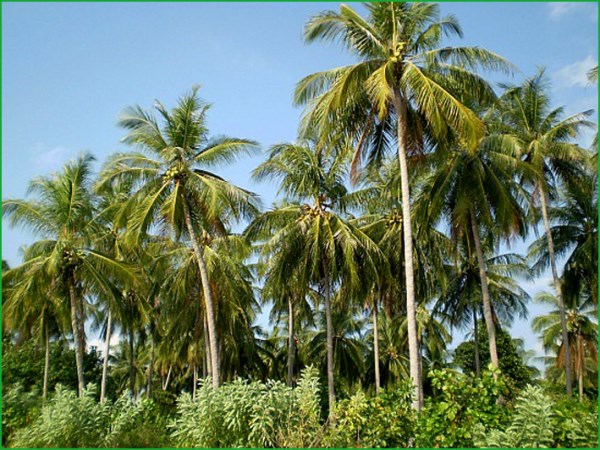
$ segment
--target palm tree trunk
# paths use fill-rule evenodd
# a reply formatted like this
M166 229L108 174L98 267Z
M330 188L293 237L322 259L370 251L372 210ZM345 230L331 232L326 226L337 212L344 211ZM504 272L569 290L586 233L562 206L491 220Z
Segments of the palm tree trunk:
M550 262L556 294L559 306L561 326L562 338L564 344L565 364L566 388L567 396L572 397L572 385L571 358L570 351L566 318L566 311L562 289L556 266L554 246L548 215L547 206L547 193L538 185L538 191L540 195L540 200L543 218L548 244L548 249Z
M417 345L416 312L414 285L413 252L410 196L407 160L406 136L407 132L407 106L399 91L395 89L393 93L393 100L397 118L397 130L398 156L400 168L402 195L403 236L406 285L406 305L409 351L410 374L415 393L412 407L419 412L422 406L421 389L421 380L419 376L419 357Z
M111 330L112 322L112 314L109 308L108 314L105 343L105 353L104 355L103 366L101 384L100 403L104 403L106 398L106 387L108 366L110 347L110 343L112 328Z
M585 368L585 355L581 336L577 336L577 351L578 355L577 355L579 363L578 364L578 387L579 401L582 402L583 400L583 381Z
M333 421L335 399L334 386L334 363L333 354L334 350L333 345L333 327L330 300L331 291L330 293L330 284L329 280L325 280L325 304L326 326L326 339L327 361L328 394L329 416L329 420Z
M193 367L193 383L192 398L195 402L196 399L196 395L198 382L198 373L196 364L194 362Z
M130 370L129 378L130 394L131 399L134 400L135 398L135 378L134 355L134 333L133 324L131 324L129 331L129 344L130 362L129 366Z
M295 351L294 329L293 312L293 302L290 296L288 299L288 369L287 380L288 386L293 387L293 370Z
M471 228L477 256L480 276L484 315L489 341L489 347L491 363L497 368L499 367L496 344L495 329L491 304L491 299L489 293L487 273L485 261L480 238L479 229L476 216L473 208L471 208ZM497 380L497 374L494 372L494 379Z
M68 282L68 289L70 298L71 316L71 323L75 346L76 367L78 384L78 395L81 396L85 387L85 383L83 369L84 350L81 345L82 341L80 334L80 323L81 318L78 309L77 301L74 283L74 281L71 277Z
M205 354L207 370L207 376L212 377L211 356L211 348L209 339L208 326L207 320L205 316L204 319L204 336L205 350Z
M44 401L47 397L48 380L49 372L49 368L50 352L49 354L50 347L49 326L47 322L45 325L45 363L44 368L43 389L43 393L42 397Z
M380 388L380 378L379 355L379 345L378 322L378 306L376 300L373 309L373 319L374 341L374 357L375 379L375 384L376 394L379 394Z
M151 397L152 383L154 364L154 351L155 349L154 344L154 340L151 336L150 360L149 362L148 375L146 392L146 396L148 399Z
M169 368L165 382L163 388L163 390L167 390L171 375L172 369L172 365L170 365Z
M214 388L219 388L220 372L218 345L213 300L206 266L200 246L193 226L188 204L182 201L186 225L194 251L201 276L202 286L204 295L206 316L208 325L208 334L210 345L212 377L212 384Z
M474 335L474 339L475 367L476 377L479 378L481 373L480 358L479 346L478 325L477 312L477 308L473 308Z

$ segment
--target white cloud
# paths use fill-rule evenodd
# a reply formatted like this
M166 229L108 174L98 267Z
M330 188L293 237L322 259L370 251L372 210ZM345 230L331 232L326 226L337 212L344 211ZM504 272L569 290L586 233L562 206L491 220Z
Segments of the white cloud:
M585 59L566 66L554 73L553 78L556 83L562 87L571 87L575 86L586 87L590 85L587 75L590 69L598 64L597 60L591 56L587 56Z
M33 158L33 162L37 168L42 169L46 172L58 170L62 165L71 155L71 151L65 147L61 146L54 147L47 150L45 144L39 143L34 146L35 154Z
M550 18L554 20L558 20L565 15L574 10L579 6L577 3L571 2L551 2L547 5L549 6L549 14Z

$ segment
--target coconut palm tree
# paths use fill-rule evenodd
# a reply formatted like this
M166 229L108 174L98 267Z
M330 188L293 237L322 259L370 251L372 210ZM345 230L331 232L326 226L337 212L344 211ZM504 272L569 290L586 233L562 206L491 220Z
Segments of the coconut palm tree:
M566 370L566 341L568 343L572 357L570 361L572 371L577 377L580 402L583 398L584 383L585 378L597 371L598 361L598 348L597 315L595 311L581 299L577 303L570 305L566 313L569 336L568 341L562 340L561 312L558 297L547 292L543 292L536 295L536 301L556 308L547 314L537 317L533 320L532 327L535 332L540 333L542 342L546 351L554 351L556 355L554 362L556 368Z
M479 274L478 263L465 245L461 245L451 269L447 288L438 298L433 308L434 315L440 317L443 323L447 323L451 326L462 329L472 326L475 349L475 373L479 378L481 371L479 352L479 337L478 326L481 307L481 282ZM522 256L514 254L490 255L490 249L486 250L486 265L492 309L493 321L497 325L501 322L506 326L510 325L516 317L527 318L527 304L530 299L529 294L521 288L514 279L519 278L530 279L530 269Z
M50 364L50 340L68 321L69 310L65 306L55 288L51 278L41 273L37 276L30 277L27 270L11 269L7 268L3 271L2 282L3 292L2 319L3 329L18 333L20 341L33 337L41 342L44 348L44 367L42 397L45 401L47 395ZM35 257L30 248L25 251L24 260L26 261Z
M548 213L549 203L553 195L557 181L571 179L578 174L577 165L583 164L587 152L572 142L583 128L593 126L586 118L593 112L590 110L564 118L564 108L560 107L552 109L550 104L549 89L543 69L517 87L509 87L500 100L499 105L499 117L502 123L501 132L509 138L520 153L524 162L532 168L522 179L523 183L530 187L532 199L539 200L539 206L544 225L548 250L548 262L550 266L559 303L564 311L564 297L556 263L555 247ZM566 388L568 396L572 393L569 346L565 346L566 368ZM566 317L563 312L562 326L563 340L567 339Z
M524 197L519 187L514 181L514 175L517 170L526 170L515 152L511 153L494 134L483 138L476 149L470 149L459 146L439 149L437 153L431 157L431 170L422 183L417 216L426 223L436 224L440 218L445 218L450 227L453 241L457 243L463 239L469 254L476 258L478 267L484 316L489 340L491 363L498 367L492 304L488 272L484 251L487 246L496 247L499 237L519 234L523 237L527 230L525 222Z
M191 91L180 98L178 104L169 112L158 100L153 106L163 120L161 125L154 115L138 106L127 108L119 118L119 125L129 132L122 141L140 148L143 153L134 152L117 154L110 158L100 175L99 186L121 180L132 180L137 187L130 201L125 204L124 208L134 208L128 225L133 235L139 238L146 234L151 226L164 227L176 240L185 235L191 245L199 268L208 326L213 386L218 387L220 379L219 349L215 316L213 295L202 248L202 232L223 234L227 224L242 217L250 217L257 211L258 201L254 194L231 184L207 169L223 163L230 163L238 156L256 148L256 143L250 140L224 137L209 139L205 117L210 106L198 98L198 88L194 87Z
M326 344L329 414L333 418L335 397L334 388L334 328L332 310L335 289L343 285L356 292L361 288L364 279L374 278L386 268L385 259L373 241L355 226L344 220L338 213L343 207L347 191L343 183L345 172L345 153L339 149L340 142L335 146L320 149L314 141L301 141L296 144L283 143L272 147L268 159L253 172L257 180L274 179L279 181L279 191L285 193L291 202L258 217L249 227L246 233L250 238L263 241L262 254L271 259L270 275L279 284L284 284L290 279L298 279L305 290L298 295L306 296L310 288L317 290L325 308Z
M85 352L85 316L84 295L100 294L114 297L116 291L113 280L118 279L132 284L137 278L136 270L129 265L116 260L93 247L93 238L97 233L97 224L94 219L95 205L90 191L92 155L84 154L63 166L63 171L50 176L34 178L29 185L29 193L37 197L31 200L11 199L3 200L3 215L8 217L10 225L26 228L44 238L30 247L33 256L17 268L28 278L51 279L61 294L70 299L71 325L74 339L79 395L84 391L83 357Z
M534 269L540 271L549 264L550 256L548 236L552 236L555 256L559 257L563 256L567 257L563 270L562 283L564 290L564 304L576 304L578 299L586 295L597 310L598 302L598 229L597 225L598 209L598 184L596 172L581 171L576 179L565 184L565 188L560 191L558 202L555 207L549 207L548 212L549 219L554 224L550 228L550 235L544 235L530 245L530 256L535 260Z
M371 144L371 156L380 152L388 142L396 141L401 174L404 248L411 369L411 378L416 391L420 392L420 383L416 329L410 198L407 157L408 153L424 151L424 140L427 135L443 140L450 129L457 132L471 148L475 146L483 133L483 125L474 113L460 102L458 95L465 91L484 97L492 96L491 88L472 70L480 67L492 69L508 69L508 63L498 55L477 47L440 47L443 36L462 36L462 31L455 16L440 18L438 4L391 2L365 4L369 16L365 19L347 5L342 5L339 12L325 11L311 18L304 29L307 43L317 40L338 41L359 59L359 63L309 75L297 85L295 103L310 105L305 118L309 127L316 127L324 131L340 124L358 142L355 162L360 161L362 152ZM422 401L418 393L415 398L414 407L420 410Z

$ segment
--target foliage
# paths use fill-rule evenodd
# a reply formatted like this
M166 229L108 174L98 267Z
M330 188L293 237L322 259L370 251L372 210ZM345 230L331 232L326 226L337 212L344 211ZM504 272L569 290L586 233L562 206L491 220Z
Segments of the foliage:
M483 373L481 378L471 378L447 369L430 371L431 383L436 395L427 399L424 407L417 419L415 439L417 447L473 447L473 429L475 425L481 424L487 427L499 427L507 421L508 410L497 403L504 386L501 382L494 382L493 371L487 371Z
M5 446L10 442L12 434L17 430L23 428L31 423L39 414L41 402L41 396L38 390L25 391L22 384L18 384L8 387L3 384L2 401L2 445Z
M581 402L566 398L563 394L559 399L553 399L553 414L550 427L554 434L554 438L553 447L576 448L596 448L598 445L598 416L597 403L588 401Z
M331 428L324 439L325 446L338 447L413 447L416 418L411 408L411 387L407 382L394 389L382 392L379 396L367 397L361 390L349 399L343 400L337 405L335 415L335 427Z
M178 416L171 424L173 443L180 447L300 447L313 445L320 427L320 415L318 401L319 384L316 370L310 367L304 370L297 387L292 389L277 381L259 382L249 382L239 379L223 385L217 391L211 386L209 380L202 381L197 391L195 402L189 394L183 394L177 402Z
M519 352L518 343L504 330L497 328L496 340L500 369L510 390L511 394L523 388L532 382L535 369L528 366L524 362L523 357ZM475 343L471 340L462 343L455 349L454 363L458 365L464 373L475 373ZM479 332L479 354L481 367L486 367L490 361L488 341L487 334L484 327L480 327Z
M90 384L84 391L82 397L77 397L75 393L59 385L53 398L43 407L40 414L29 427L18 430L10 444L15 447L152 447L165 445L164 422L153 413L153 402L145 400L133 404L130 399L122 397L114 404L107 403L101 404L95 400L96 385Z

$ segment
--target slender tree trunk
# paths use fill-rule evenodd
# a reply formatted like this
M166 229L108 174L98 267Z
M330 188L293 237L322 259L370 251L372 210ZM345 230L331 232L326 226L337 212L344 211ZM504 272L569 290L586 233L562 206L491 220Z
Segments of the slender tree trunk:
M379 343L378 320L378 306L375 300L373 310L373 319L374 341L374 357L375 379L375 384L376 394L379 394L380 388L380 378L379 355Z
M135 383L134 348L134 333L133 324L131 324L129 331L129 338L130 368L129 381L130 393L131 400L135 400Z
M403 237L406 286L406 305L409 351L410 373L411 379L414 389L413 409L420 411L422 406L421 389L421 380L419 376L419 357L417 345L416 312L414 285L413 252L411 214L409 179L408 174L406 141L407 129L407 106L399 91L394 90L393 100L397 118L397 128L398 156L400 168L402 195Z
M164 385L163 390L167 391L168 387L170 380L172 369L172 365L170 365L169 368L166 379Z
M43 389L43 393L42 397L44 401L47 397L48 380L49 372L50 350L50 345L49 326L47 322L45 325L45 363L44 368Z
M205 350L205 354L207 370L207 375L212 378L212 369L211 360L212 362L211 353L211 348L209 339L208 324L206 317L204 317L204 336Z
M149 360L148 377L147 382L146 397L149 399L151 396L152 387L152 383L154 364L154 340L151 335L150 362Z
M571 359L569 342L566 315L566 310L562 290L561 281L558 276L556 265L554 246L547 209L547 193L538 185L538 191L540 195L540 200L543 218L548 244L548 249L551 269L558 302L559 306L562 336L563 344L564 342L565 362L566 390L568 398L572 396L572 384Z
M578 362L579 360L578 369L578 387L579 401L582 402L583 400L583 386L585 366L585 357L583 345L581 336L578 336L577 338Z
M475 306L473 309L474 333L475 358L475 367L476 377L479 378L481 374L480 358L479 345L478 326L477 309Z
M204 295L206 315L208 326L208 332L211 354L212 383L213 387L218 388L220 379L220 371L218 347L216 326L213 299L209 282L208 274L202 251L193 226L191 216L187 202L183 200L183 208L186 225L194 251L201 276L202 286Z
M74 284L74 280L71 278L68 282L68 287L70 299L71 313L71 323L75 346L76 367L78 383L78 395L81 396L85 387L85 383L83 369L84 350L81 345L82 341L80 334L81 327L79 323L81 319L79 312Z
M472 207L470 212L471 218L471 228L477 256L481 283L482 296L484 316L489 340L489 347L491 363L497 368L499 367L497 352L495 332L495 327L492 310L491 299L489 293L487 273L486 265L480 239L479 229L475 212ZM494 372L494 379L497 380L497 374Z
M107 323L105 343L105 351L104 355L102 375L101 384L100 403L104 403L106 399L106 389L108 366L110 347L110 343L112 328L112 314L109 308Z
M333 345L333 328L331 308L330 300L331 301L330 283L329 280L325 280L325 304L326 326L326 339L327 361L328 394L329 416L329 420L332 421L334 416L335 395L334 388L334 363L333 354L334 350Z
M198 373L196 364L194 362L193 367L193 391L192 397L194 401L196 400L196 396L198 381Z
M288 367L287 382L290 387L294 386L293 385L293 370L295 351L294 327L293 312L293 302L290 296L288 299Z

